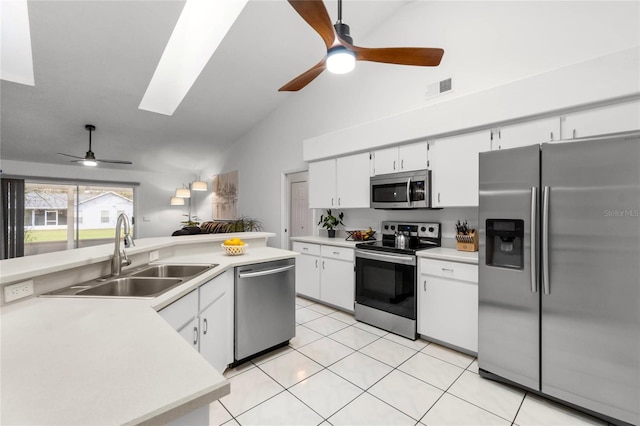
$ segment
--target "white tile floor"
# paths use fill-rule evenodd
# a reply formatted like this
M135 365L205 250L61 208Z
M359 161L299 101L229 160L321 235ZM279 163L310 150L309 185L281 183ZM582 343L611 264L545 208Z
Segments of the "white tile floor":
M225 376L231 381L231 394L212 404L210 410L210 425L413 425L602 425L606 423L514 388L481 378L475 358L423 340L412 341L356 321L353 316L302 298L297 298L296 335L289 345L226 372Z

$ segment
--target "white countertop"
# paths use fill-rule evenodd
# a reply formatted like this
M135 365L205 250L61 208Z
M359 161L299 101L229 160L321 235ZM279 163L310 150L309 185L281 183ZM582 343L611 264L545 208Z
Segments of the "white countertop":
M455 249L439 247L439 248L417 251L417 257L422 258L428 258L442 260L451 261L474 264L478 264L478 252L469 252L459 251Z
M450 248L441 247L425 250L417 251L416 255L420 257L475 264L478 264L478 252L465 252ZM317 236L304 236L300 237L292 237L291 241L346 247L355 248L355 245L364 241L347 241L343 238L332 238Z
M34 298L1 307L1 326L1 424L62 424L66 425L109 424L136 424L142 422L162 423L230 393L230 383L194 350L156 311L228 269L240 265L294 257L298 253L267 247L250 247L242 256L228 256L219 249L195 255L173 256L159 262L214 263L218 266L154 299ZM136 241L138 250L152 250L164 244L190 244L182 237L173 237L169 241L152 239ZM36 270L61 270L51 261Z
M354 241L350 240L348 241L343 237L330 238L326 237L318 236L302 236L300 237L291 237L290 240L296 242L302 242L327 245L336 246L342 247L355 248L356 244L364 242L362 241Z

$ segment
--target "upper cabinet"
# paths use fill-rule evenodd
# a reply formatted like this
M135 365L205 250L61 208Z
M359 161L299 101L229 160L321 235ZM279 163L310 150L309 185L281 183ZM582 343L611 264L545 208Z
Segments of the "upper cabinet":
M309 208L368 208L370 204L369 196L370 159L368 152L326 160L309 163Z
M435 140L430 142L430 162L432 173L432 207L477 206L479 202L478 195L479 175L478 156L480 152L490 151L491 147L491 134L488 130Z
M579 111L561 116L562 139L573 139L620 132L638 130L640 129L640 101L637 100L629 102L615 104L587 110Z
M427 141L378 150L374 150L372 159L373 165L373 175L380 175L406 171L423 170L428 168L428 151L429 147Z
M491 149L496 150L507 149L554 141L560 139L560 120L556 117L552 117L502 127L492 130L491 137Z

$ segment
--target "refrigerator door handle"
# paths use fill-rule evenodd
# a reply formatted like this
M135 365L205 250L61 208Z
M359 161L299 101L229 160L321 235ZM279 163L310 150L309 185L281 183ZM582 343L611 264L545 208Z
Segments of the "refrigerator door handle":
M536 262L537 248L537 240L536 236L537 224L537 187L531 187L531 204L530 227L530 239L531 243L530 252L531 290L533 293L537 293L537 266Z
M550 186L543 186L542 203L542 264L543 268L542 273L542 279L544 294L550 294L549 267L549 200Z

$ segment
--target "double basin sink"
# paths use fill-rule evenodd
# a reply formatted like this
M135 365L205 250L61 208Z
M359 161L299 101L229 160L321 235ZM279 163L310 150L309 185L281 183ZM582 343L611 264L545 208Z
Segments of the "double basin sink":
M217 266L216 264L155 264L135 269L117 277L102 278L71 286L41 295L47 297L117 297L140 298L154 298L187 281Z

